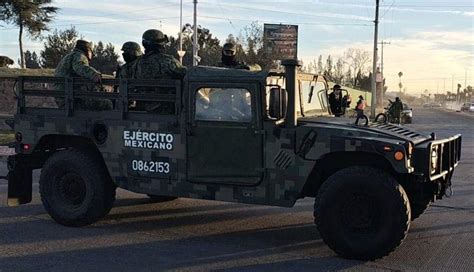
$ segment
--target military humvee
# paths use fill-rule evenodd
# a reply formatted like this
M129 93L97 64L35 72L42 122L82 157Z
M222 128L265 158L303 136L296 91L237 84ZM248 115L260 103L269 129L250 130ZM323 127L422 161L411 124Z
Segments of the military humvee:
M325 116L323 112L327 109L327 82L322 76L299 73L297 60L282 61L285 71L250 71L198 66L189 70L184 80L104 80L103 85L115 86L115 92L92 92L83 87L91 83L81 79L71 78L21 77L17 82L18 112L10 123L16 133L16 155L9 157L8 205L13 206L28 203L32 198L32 169L41 169L39 192L45 209L55 221L66 226L83 226L96 222L107 214L113 206L116 186L162 200L180 197L290 207L300 198L315 197L314 212L315 222L324 241L337 253L347 258L374 259L387 255L401 243L407 234L411 221L422 213L434 199L442 197L450 186L454 169L460 160L461 136L457 135L446 139L436 139L434 134L427 136L404 127L379 123L359 125L348 119ZM110 99L115 106L111 111L77 110L76 100L91 98ZM53 97L64 100L63 108L30 107L28 101L32 96ZM57 86L47 90L34 88L38 86Z

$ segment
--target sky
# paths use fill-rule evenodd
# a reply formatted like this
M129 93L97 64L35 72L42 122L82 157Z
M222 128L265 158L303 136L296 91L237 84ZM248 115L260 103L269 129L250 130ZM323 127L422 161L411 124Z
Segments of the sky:
M379 41L387 42L383 49L384 57L384 74L390 91L398 90L399 72L403 73L401 80L408 93L417 94L427 89L432 93L455 90L458 83L474 86L474 0L453 1L427 0L414 1L406 0L380 0L380 8ZM367 50L372 56L374 32L375 0L259 0L255 1L243 0L238 1L224 0L198 0L198 24L209 29L223 43L230 33L237 37L244 27L255 21L259 24L272 23L293 24L298 25L298 57L305 65L316 59L321 53L325 58L329 54L334 58L343 57L343 52L349 48L359 48ZM100 41L113 43L118 51L123 43L130 40L140 42L142 33L147 29L154 28L160 29L166 34L175 36L179 31L180 0L140 0L136 1L122 0L113 1L109 0L58 0L53 2L60 10L50 28L65 29L74 26L85 39L95 42ZM8 55L16 61L19 57L18 40L18 29L13 26L0 23L0 55ZM193 7L192 0L183 0L183 24L192 22ZM42 48L42 42L24 37L24 48L39 52ZM379 61L382 48L379 44Z

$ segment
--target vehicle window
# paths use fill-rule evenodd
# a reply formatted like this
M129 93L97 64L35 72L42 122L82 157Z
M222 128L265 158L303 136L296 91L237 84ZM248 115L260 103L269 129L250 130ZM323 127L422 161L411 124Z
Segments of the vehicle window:
M196 120L209 121L219 121L242 122L250 122L252 118L251 103L251 97L250 93L247 89L239 88L201 88L196 92L195 117Z
M296 93L297 98L296 103L297 103L296 108L298 115L301 115L300 110L300 102L302 100L305 113L305 115L311 115L319 111L323 110L323 105L327 105L327 100L324 83L320 82L302 81L301 85L302 89L302 99L299 98L299 92ZM310 100L310 93L311 95L311 103ZM313 90L311 93L311 88Z
M403 104L403 109L406 110L410 110L410 108L407 104Z

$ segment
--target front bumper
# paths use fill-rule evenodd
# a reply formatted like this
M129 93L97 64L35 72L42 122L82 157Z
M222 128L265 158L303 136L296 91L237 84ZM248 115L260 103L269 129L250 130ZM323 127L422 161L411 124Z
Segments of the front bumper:
M459 134L448 138L437 140L431 140L420 144L415 147L413 159L414 161L415 174L421 175L425 177L427 181L434 181L440 179L442 179L449 183L455 168L458 164L461 158L461 148L462 136Z

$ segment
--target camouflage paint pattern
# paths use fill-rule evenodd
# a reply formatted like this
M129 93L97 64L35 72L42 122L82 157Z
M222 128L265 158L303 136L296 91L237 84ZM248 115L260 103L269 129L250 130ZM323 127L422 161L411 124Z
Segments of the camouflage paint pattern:
M99 114L92 112L85 112L69 117L59 115L37 114L16 114L15 131L23 133L23 143L32 144L31 152L43 137L50 135L74 135L94 140L91 132L96 124L105 125L109 136L104 143L95 143L103 158L110 174L117 186L134 192L158 195L164 195L234 202L283 206L291 207L300 196L308 177L320 159L333 152L365 152L381 155L389 161L395 171L402 173L410 173L414 170L409 159L405 158L400 161L393 160L393 152L398 151L405 152L403 144L409 141L415 144L425 142L429 138L402 127L388 125L374 124L368 127L357 126L340 119L333 118L332 122L314 121L309 118L300 118L296 128L287 128L282 124L275 121L265 119L262 115L261 104L254 107L254 112L260 112L255 120L255 132L263 136L262 181L252 186L244 186L228 181L208 183L191 182L187 174L188 160L189 125L192 121L192 107L196 87L192 84L196 82L228 85L231 78L236 82L259 82L264 88L266 80L266 72L254 73L247 71L230 71L226 69L207 70L202 68L197 68L190 71L184 81L183 97L184 107L179 115L163 115L151 113L136 113L124 118L121 112L106 112ZM155 162L169 163L169 173L153 173L133 170L133 160L134 161ZM144 139L157 143L160 136L164 146L157 148L147 148L126 146L125 139ZM257 104L263 103L265 96L259 89L255 95ZM381 146L391 146L394 151L384 154L377 148ZM166 143L172 143L172 148L167 147Z
M186 68L180 64L178 60L173 57L169 55L157 52L146 53L146 54L139 57L134 64L133 69L133 78L140 79L178 79L183 78L186 72Z

